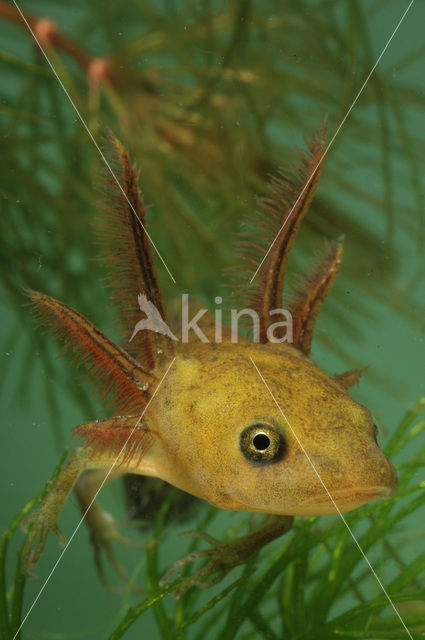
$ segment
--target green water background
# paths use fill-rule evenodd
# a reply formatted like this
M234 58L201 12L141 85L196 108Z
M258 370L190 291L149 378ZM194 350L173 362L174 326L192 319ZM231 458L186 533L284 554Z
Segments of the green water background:
M362 323L361 338L350 339L344 327L328 314L325 305L318 326L318 331L329 335L332 341L343 343L360 364L371 365L359 387L353 390L353 395L372 410L384 427L380 438L385 441L385 431L391 432L408 406L415 403L424 391L425 375L424 322L410 323L398 308L392 309L376 300L368 297L365 301L368 313L366 318L355 317L355 322ZM2 507L0 513L0 527L5 528L19 509L41 488L57 462L58 452L52 433L51 415L43 400L46 374L39 353L31 353L37 373L28 387L21 381L23 350L13 344L9 350L6 345L1 354L3 372L7 372L2 382L2 438L1 457ZM82 526L33 610L23 632L23 638L105 638L133 596L110 595L101 588L92 565L92 558L86 532ZM397 63L409 52L424 45L425 4L417 0L379 66L384 73L392 74L396 83L404 79L415 83L419 94L424 95L424 67L422 59L399 75ZM395 295L415 277L415 286L402 303L414 307L423 305L425 290L423 240L396 227L394 239L399 260L394 282L382 281L382 287L394 287ZM330 154L329 162L356 177L359 184L367 184L372 193L381 189L382 177L378 158L374 169L350 163L350 148L341 129L335 154ZM386 4L369 26L375 60L386 42L406 3L394 1ZM25 610L36 596L43 581L58 556L59 548L52 536L37 570L38 578L28 583ZM63 442L74 425L88 418L59 385L57 399L61 409ZM375 251L386 255L388 241L384 218L371 217L371 212L364 206L358 207L356 215L374 229L376 240ZM198 285L195 295L202 294L204 270L209 284L213 281L215 255L205 255L204 264L191 265L191 251L188 247L188 280L192 281L195 268ZM344 371L348 366L336 353L331 354L317 341L313 351L313 359L329 373ZM188 527L169 528L161 551L164 569L185 550L185 544L176 538L176 532ZM150 613L125 635L130 639L160 637ZM47 13L60 22L63 15L69 20L71 15L55 3L28 2L28 8L39 14ZM71 497L61 517L61 528L69 535L80 518L75 499ZM0 24L4 49L14 52L25 45L20 38L15 42L16 29L8 24ZM17 321L15 310L6 304L1 311L2 332L5 337ZM122 513L120 487L112 487L104 492L112 511ZM345 305L349 309L353 298L365 298L360 279L359 286L338 293L345 296ZM409 128L423 132L425 125L425 114L419 111L409 115ZM143 559L137 552L124 550L120 556L130 567L143 566ZM234 523L238 515L223 512L215 523L216 533ZM358 263L358 269L364 279L381 277L366 263ZM158 246L170 246L165 227L154 236ZM164 283L171 296L188 289L181 277L175 292L169 281ZM352 255L356 253L356 237L346 237L346 250ZM304 132L289 129L287 135L300 145ZM400 187L399 202L409 202L413 194ZM223 237L218 240L224 252L231 250L231 238ZM306 3L306 11L322 11L320 3ZM326 170L320 188L327 193ZM166 260L173 270L173 254L169 252ZM14 269L14 262L2 265L2 269ZM375 146L379 146L379 127L377 123ZM424 525L423 520L415 523L419 531ZM110 315L106 311L107 323L102 329L108 329ZM354 110L363 108L361 97ZM218 294L221 275L216 273ZM281 123L280 136L285 132L285 123ZM14 260L21 260L18 247ZM54 245L56 232L52 227L52 241ZM407 168L399 166L400 176ZM45 268L41 254L39 266ZM347 204L342 200L338 205L342 208ZM80 384L76 373L75 384Z

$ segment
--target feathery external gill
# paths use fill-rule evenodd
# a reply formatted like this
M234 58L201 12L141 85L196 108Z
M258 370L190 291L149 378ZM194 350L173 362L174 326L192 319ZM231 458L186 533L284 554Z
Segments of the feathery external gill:
M309 208L319 180L325 146L325 128L323 125L317 135L313 137L309 145L309 152L301 154L301 161L296 172L282 171L271 179L270 196L260 199L262 213L260 220L257 213L251 225L258 230L243 234L244 238L237 243L240 250L239 257L242 265L234 271L233 280L236 290L236 297L244 299L245 305L258 313L260 320L260 342L267 342L266 334L270 310L281 308L284 279L290 250L302 220ZM247 281L264 258L267 251L267 256L252 284L247 285Z
M333 377L346 389L357 384L361 376L368 368L368 366L345 372L341 374L337 374Z
M322 305L333 285L341 264L343 251L341 241L329 245L308 274L299 281L290 309L293 320L293 344L308 356L310 352L314 327L317 316Z
M140 416L133 415L129 416L118 416L79 425L74 428L74 436L81 439L84 445L92 450L93 457L100 456L106 452L114 456L119 456L118 465L127 465L130 461L139 463L154 442L154 437L145 424L140 421Z
M149 388L156 377L108 338L83 316L65 304L39 292L28 290L27 293L34 306L34 314L42 326L46 325L55 332L56 336L65 341L65 350L75 349L77 362L84 365L89 376L99 389L102 396L112 396L114 407L137 410L142 410L150 397Z
M128 343L137 321L144 317L137 303L139 294L144 294L155 306L163 320L167 323L167 314L153 258L150 241L146 231L146 210L138 184L138 173L131 161L127 152L117 138L109 134L110 163L125 194L121 190L108 172L104 174L103 205L105 213L101 216L100 237L104 249L102 258L107 262L111 275L108 280L120 320L120 325L127 343L126 347L131 355L151 369L164 358L170 359L173 354L172 341L164 335L150 331L141 331Z

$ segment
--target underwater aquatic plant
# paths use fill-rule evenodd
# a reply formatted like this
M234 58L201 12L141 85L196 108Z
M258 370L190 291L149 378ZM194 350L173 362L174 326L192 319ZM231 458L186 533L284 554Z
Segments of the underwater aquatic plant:
M50 3L47 13L90 50L115 53L135 83L126 80L122 95L107 88L88 95L86 77L59 53L54 63L95 131L99 118L122 132L144 168L150 201L162 197L154 219L155 237L168 234L172 241L160 240L176 268L179 282L196 287L199 269L208 293L217 292L218 274L212 254L231 266L234 256L226 246L227 231L236 227L240 212L251 205L236 198L235 193L262 192L265 172L285 158L289 137L329 111L331 124L346 110L359 83L374 63L379 27L392 3L350 1L344 2L291 2L265 3L228 2L219 13L206 10L195 19L179 4L167 3L174 19L143 2L127 2L125 16L119 3L73 3L72 12L79 7L81 22L72 24L70 12L57 14L59 3ZM94 165L88 145L43 60L28 45L28 35L16 28L8 38L9 25L1 24L5 34L1 63L7 81L2 84L2 115L8 136L2 149L5 160L2 175L2 283L18 320L4 340L7 351L3 367L14 361L20 368L19 399L42 378L50 407L48 424L59 425L52 415L69 410L66 399L72 396L88 415L96 415L91 399L69 375L69 368L53 361L48 345L30 326L20 293L22 285L64 295L92 318L107 323L108 300L98 286L100 269L88 259L93 249L86 221L93 216L88 176ZM413 73L424 58L421 48L406 52L402 46L387 65L378 68L341 139L358 141L357 147L343 145L330 165L327 196L318 200L307 225L305 257L318 238L336 236L345 231L354 244L335 297L329 301L332 330L320 332L319 339L349 356L370 321L376 324L376 309L369 304L379 298L401 306L406 318L420 308L409 296L424 273L419 263L410 283L400 269L420 235L419 219L423 208L421 173L423 96ZM304 582L301 561L284 596L282 583L269 623L269 609L258 612L255 599L271 593L261 582L238 621L244 624L240 635L280 635L280 617L286 613L285 629L303 628L295 617L310 619L312 604L278 608L283 600L299 603ZM155 552L149 554L149 589L152 596L127 616L120 633L143 611L155 610L162 633L191 625L201 610L199 593L184 598L172 611L157 604L168 590L160 590L155 578L169 565L162 559L155 574ZM366 609L355 630L329 625L322 633L368 637L367 626L375 637L404 637L394 619L394 630L382 630ZM395 536L397 553L388 546L384 557L394 557L394 567L409 564L413 575L422 565L405 556L405 540L382 525L379 530ZM388 228L405 230L409 245L381 245L384 229L374 227L377 220L388 220ZM419 376L394 358L390 364L380 363L381 375L398 373L413 390ZM205 600L205 609L219 603L229 618L253 582L245 582L234 600ZM4 592L3 609L14 601L14 619L19 620L19 598L24 580L17 571L15 588ZM184 225L198 269L185 270L180 232ZM388 413L394 396L385 378L386 397L373 402ZM206 84L210 98L193 107L191 94ZM345 293L358 281L364 294L347 306ZM381 162L383 183L370 185L370 175ZM216 607L203 628L210 630L220 623ZM164 534L163 517L170 504L165 504L156 524L158 537ZM176 147L160 134L166 126L180 142ZM419 606L411 617L412 629L419 628L422 612ZM339 186L347 199L335 209L333 198ZM326 571L318 580L317 592L327 593ZM369 176L356 176L353 169L360 164L369 168ZM252 15L239 30L238 21L245 8ZM421 427L417 425L414 450L420 451ZM267 152L257 172L258 147ZM37 351L42 355L45 370L39 375ZM182 99L189 94L190 109L181 111ZM411 586L421 599L421 584L415 579ZM416 22L420 25L421 4L415 2ZM404 462L415 458L416 451L405 451ZM413 497L421 492L420 485L411 483ZM353 305L363 312L353 319L350 315ZM404 530L411 532L413 522L404 520ZM220 64L220 55L227 50L226 66ZM152 127L152 114L158 117L160 127ZM137 32L138 24L149 25L143 33ZM133 114L145 116L134 126ZM214 135L204 135L203 122ZM404 325L403 335L408 336L410 324ZM186 84L188 69L195 71ZM373 354L364 361L378 362ZM262 568L269 555L262 553ZM209 153L199 157L199 147ZM205 65L198 61L204 51ZM32 431L24 433L31 443ZM344 224L336 222L342 212Z

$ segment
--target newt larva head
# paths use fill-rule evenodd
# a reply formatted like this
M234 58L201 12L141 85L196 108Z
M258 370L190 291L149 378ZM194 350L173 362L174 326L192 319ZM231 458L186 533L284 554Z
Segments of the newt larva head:
M191 352L178 356L158 404L157 415L163 448L161 455L161 476L176 485L223 508L292 515L321 515L350 510L379 497L390 497L398 486L394 468L379 448L376 441L376 429L369 411L353 399L339 383L319 369L312 361L290 346L272 344L264 345L244 343L192 347Z

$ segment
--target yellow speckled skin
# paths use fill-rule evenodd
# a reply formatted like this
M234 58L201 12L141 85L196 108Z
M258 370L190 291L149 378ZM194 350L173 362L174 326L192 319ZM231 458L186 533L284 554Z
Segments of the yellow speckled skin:
M313 469L313 464L341 511L352 509L377 497L391 495L397 486L395 470L376 444L373 422L369 411L353 399L346 390L294 347L284 344L255 344L244 341L237 343L183 345L155 403L155 429L159 441L147 455L146 463L153 465L158 476L188 492L205 499L221 508L296 515L315 515L335 513L335 508ZM287 442L287 452L281 460L267 465L256 465L244 457L239 446L239 435L244 428L258 422L271 424L279 429ZM266 388L250 358L254 360L292 428L293 432ZM304 447L307 457L297 441Z

